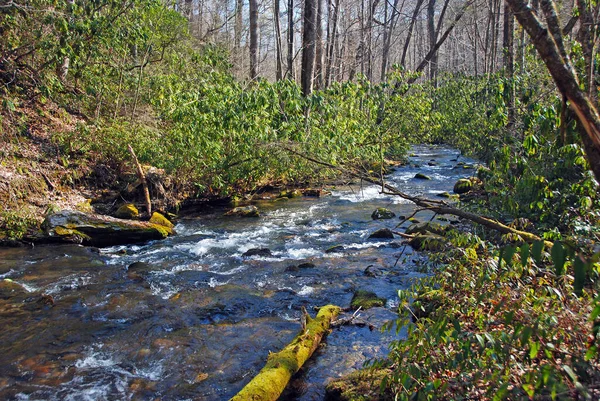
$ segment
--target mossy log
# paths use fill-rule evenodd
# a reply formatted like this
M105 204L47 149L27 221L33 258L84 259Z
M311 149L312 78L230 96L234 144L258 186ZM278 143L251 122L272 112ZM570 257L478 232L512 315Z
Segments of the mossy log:
M229 401L276 401L284 390L293 374L297 372L310 357L319 345L324 335L326 335L332 322L340 312L340 307L328 305L321 308L314 320L305 314L306 324L297 336L281 351L269 355L267 362L261 371L234 397Z

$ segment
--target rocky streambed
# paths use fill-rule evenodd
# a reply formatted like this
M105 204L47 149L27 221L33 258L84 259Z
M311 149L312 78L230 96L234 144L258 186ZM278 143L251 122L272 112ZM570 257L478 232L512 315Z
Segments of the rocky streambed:
M403 243L401 238L368 238L378 229L404 230L410 223L397 228L399 216L411 215L415 207L401 199L381 194L375 185L334 188L329 196L296 198L255 203L261 217L247 218L225 215L228 209L213 207L187 214L174 228L179 235L141 245L94 248L72 245L37 246L33 248L0 249L0 314L4 326L0 334L0 398L19 400L128 400L226 400L238 392L263 365L269 352L282 348L300 329L300 311L331 303L348 308L357 290L374 292L384 302L361 313L361 318L376 328L345 326L336 329L294 380L283 398L289 400L322 400L326 381L361 367L366 360L386 355L388 342L402 338L404 331L382 333L377 329L396 316L397 291L409 286L429 270L427 257ZM415 147L409 165L399 168L388 177L390 183L408 193L432 196L451 191L455 182L474 173L468 161L451 148ZM381 207L390 209L397 215L389 219L372 219L372 212ZM424 221L432 216L422 213L416 217ZM430 179L414 178L419 173Z

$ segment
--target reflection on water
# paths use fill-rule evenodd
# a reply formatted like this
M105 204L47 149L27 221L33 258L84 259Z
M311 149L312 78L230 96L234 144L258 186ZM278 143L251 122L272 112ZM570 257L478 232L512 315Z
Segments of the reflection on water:
M300 306L310 309L329 303L347 307L356 288L371 290L388 300L386 307L361 312L363 318L378 327L395 316L398 289L409 287L420 275L415 266L425 259L402 244L400 240L368 240L369 234L380 227L395 228L399 220L371 221L370 214L377 207L390 207L398 215L412 214L413 206L401 199L381 194L376 186L364 185L351 188L336 188L330 197L259 203L261 219L242 219L223 216L224 209L206 209L182 219L176 227L179 235L160 242L95 250L78 246L60 246L0 250L0 279L9 279L0 290L0 315L4 326L0 334L0 398L20 400L152 400L159 397L165 400L226 400L238 392L263 365L269 351L277 351L293 338L299 328ZM359 367L369 358L385 355L387 343L398 335L356 327L341 327L328 336L327 343L302 370L300 391L286 397L295 400L322 400L325 382ZM469 175L473 171L455 167L456 150L434 147L417 147L411 165L400 168L388 178L392 184L411 194L433 194L451 190L455 179ZM273 254L267 257L243 257L243 253L252 248L269 248ZM433 179L427 182L414 179L415 172L423 172ZM137 261L148 264L129 273L126 267ZM343 246L339 252L324 253L331 246ZM376 275L363 273L368 266ZM436 165L426 165L433 158Z

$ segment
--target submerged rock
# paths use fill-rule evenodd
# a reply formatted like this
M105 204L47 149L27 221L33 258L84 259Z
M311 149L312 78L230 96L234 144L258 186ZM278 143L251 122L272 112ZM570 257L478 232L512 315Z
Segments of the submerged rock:
M329 248L324 252L327 253L336 253L343 252L344 250L344 246L340 245L336 245Z
M4 279L0 281L0 299L8 299L20 295L27 293L24 287L15 282L10 279Z
M426 180L430 180L433 179L429 176L422 173L418 173L413 177L416 179Z
M59 212L48 215L41 226L45 234L49 239L61 242L76 243L99 247L146 242L152 240L164 239L170 235L173 231L163 226L147 222L124 220L111 217L85 213L71 210L64 210Z
M256 206L252 205L248 205L250 206L236 207L224 214L226 215L230 215L244 217L257 217L261 216Z
M373 292L362 290L357 290L354 294L351 302L351 306L353 309L357 309L361 306L363 310L369 309L373 307L380 307L384 306L386 301L384 298L380 298Z
M394 238L393 232L390 229L386 228L381 228L383 229L379 229L372 233L369 237L369 239L390 239Z
M115 213L114 217L121 219L137 219L139 216L139 212L135 205L131 203L127 203L119 207Z
M242 254L243 257L247 257L256 256L265 257L272 256L272 253L270 249L266 248L251 248Z
M383 207L379 207L373 212L371 216L373 220L388 219L394 218L396 216L395 213L388 209Z
M313 263L309 262L305 262L298 265L299 270L300 269L305 269L314 268L317 266Z
M459 194L463 194L468 192L473 188L473 184L471 180L467 179L459 179L455 184L453 189L454 193Z

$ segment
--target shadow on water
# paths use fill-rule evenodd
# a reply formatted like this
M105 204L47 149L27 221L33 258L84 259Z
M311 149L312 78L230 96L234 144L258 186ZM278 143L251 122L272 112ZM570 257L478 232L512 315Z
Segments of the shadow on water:
M238 392L264 364L267 354L285 346L299 330L300 307L310 309L330 303L348 307L355 289L371 290L387 300L386 306L363 311L361 317L377 327L396 317L397 290L407 288L422 275L420 266L428 261L398 240L368 240L369 233L383 227L395 228L398 219L374 221L370 216L375 207L389 207L398 215L411 215L413 206L398 198L383 196L375 186L335 189L330 197L304 198L259 204L261 219L241 219L223 216L224 209L213 209L183 218L176 227L179 236L140 246L115 247L98 250L76 246L60 246L0 250L0 278L4 280L0 289L0 314L3 326L0 336L0 398L20 400L96 400L101 399L226 400ZM323 400L325 382L362 366L367 359L385 356L388 343L405 335L351 326L336 329L294 380L285 400ZM410 164L395 171L388 181L407 192L431 196L451 189L456 179L474 173L456 165L457 151L440 147L416 147ZM242 254L250 248L270 248L272 255L264 257L246 257ZM433 179L422 182L413 178L420 171ZM145 262L137 271L126 270L133 262ZM342 246L335 252L324 252L333 246Z

